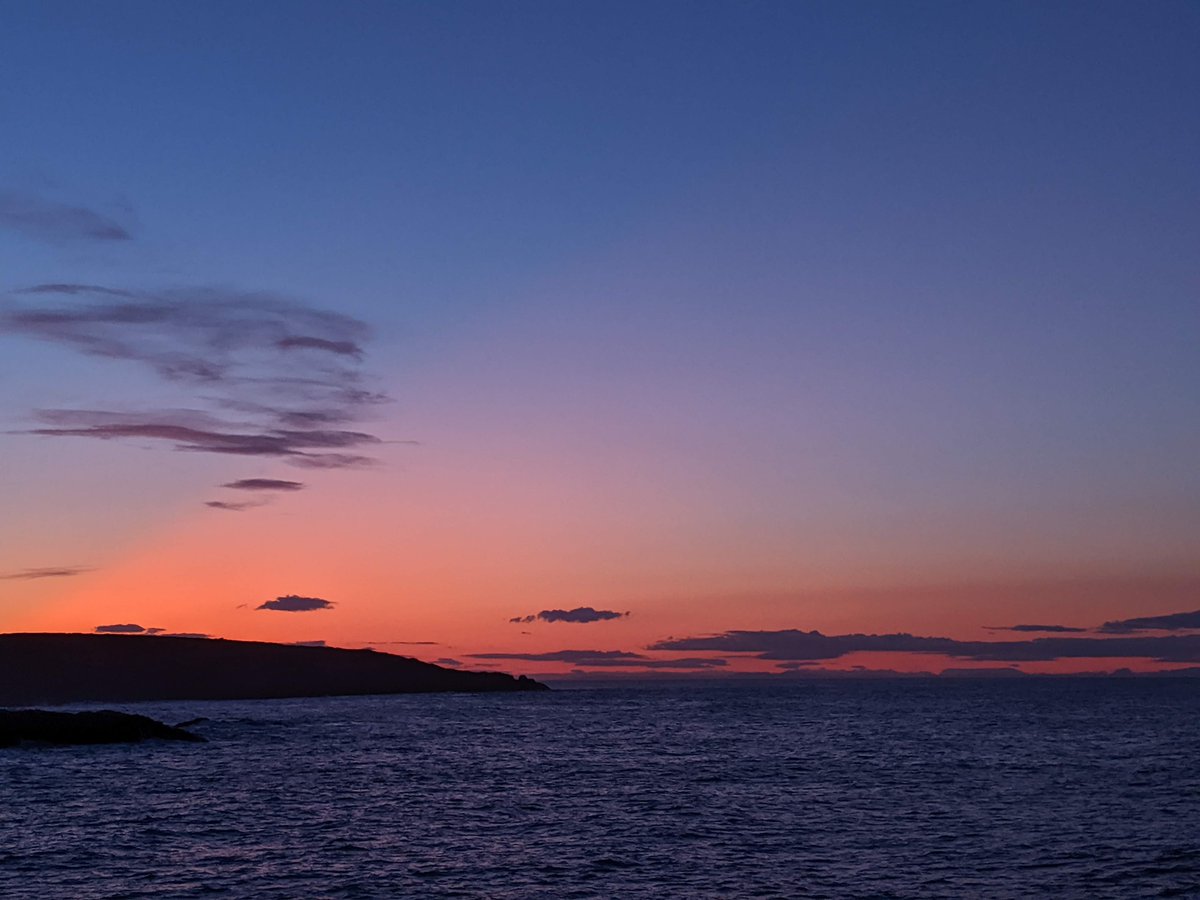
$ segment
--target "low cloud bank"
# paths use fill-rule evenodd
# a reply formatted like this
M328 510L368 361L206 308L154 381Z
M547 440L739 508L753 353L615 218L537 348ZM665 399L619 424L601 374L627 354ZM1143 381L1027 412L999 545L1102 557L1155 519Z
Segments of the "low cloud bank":
M697 657L673 659L664 659L648 657L643 654L627 651L610 651L569 649L542 653L492 653L470 654L471 659L504 660L518 660L538 662L558 662L569 663L579 667L618 668L684 669L702 669L726 666L728 661L719 658Z
M988 661L1040 662L1071 658L1141 658L1164 662L1200 662L1200 634L1156 637L1070 638L1047 637L1016 641L963 641L942 637L915 636L908 633L825 635L820 632L790 629L773 631L731 631L716 635L663 640L652 645L649 649L659 651L708 651L750 654L765 660L833 660L855 652L896 652L943 655L955 658Z
M1100 627L1099 631L1111 634L1126 634L1139 631L1158 630L1200 630L1200 610L1195 611L1106 622Z

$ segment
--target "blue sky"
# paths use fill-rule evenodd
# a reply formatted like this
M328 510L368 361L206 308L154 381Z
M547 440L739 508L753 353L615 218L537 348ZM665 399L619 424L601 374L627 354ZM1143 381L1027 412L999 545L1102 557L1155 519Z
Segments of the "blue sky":
M422 462L397 445L375 478L403 497L432 465L431 483L472 483L482 504L542 496L546 531L604 551L589 564L646 605L693 590L669 585L691 558L723 586L744 582L775 597L809 584L982 578L1193 575L1200 521L1200 307L1198 303L1200 11L1190 3L456 3L57 3L9 5L0 38L0 193L94 211L128 229L131 240L88 240L12 227L0 232L0 291L53 281L152 291L201 286L277 293L352 316L370 325L369 379L395 401L373 411L375 434L422 441ZM129 454L109 442L48 440L1 435L17 509L35 510L67 472L93 466L110 487L73 488L70 514L41 536L23 533L2 566L25 567L25 555L106 558L116 547L91 537L135 471L151 486L118 514L127 541L155 529L162 505L195 506L229 461L200 454ZM35 408L188 407L199 401L135 368L25 337L0 335L0 414L18 431ZM631 546L678 530L657 571ZM274 509L255 514L268 534Z

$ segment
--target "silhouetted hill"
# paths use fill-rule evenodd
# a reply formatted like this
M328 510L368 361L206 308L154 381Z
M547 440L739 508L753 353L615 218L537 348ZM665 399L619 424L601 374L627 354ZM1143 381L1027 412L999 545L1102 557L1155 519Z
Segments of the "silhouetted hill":
M125 701L203 699L246 699L425 692L470 692L547 690L545 685L521 676L452 670L405 657L373 651L212 639L98 634L4 634L0 636L0 705L16 706L87 701Z

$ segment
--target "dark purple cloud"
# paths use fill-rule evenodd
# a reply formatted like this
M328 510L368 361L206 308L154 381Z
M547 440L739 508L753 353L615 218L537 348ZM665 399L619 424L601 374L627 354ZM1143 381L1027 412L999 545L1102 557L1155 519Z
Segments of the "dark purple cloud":
M1018 641L961 641L949 638L916 636L904 633L831 635L794 630L774 631L732 631L717 635L663 640L648 649L664 651L709 651L752 654L763 660L833 660L854 652L898 652L945 655L950 657L991 661L1049 661L1067 658L1142 658L1165 662L1200 662L1200 635L1154 637L1076 638L1049 637Z
M581 623L588 623L616 619L627 616L630 612L621 612L606 610L597 610L591 607L580 607L569 610L559 609L543 610L535 614L510 618L510 623L530 623L535 621Z
M84 567L47 567L45 568L33 568L0 574L0 580L33 580L49 578L72 577L92 570Z
M30 193L11 190L0 190L0 226L33 238L57 243L74 240L97 241L128 241L132 236L127 228L111 217L86 207L57 202Z
M305 468L346 468L373 462L361 449L381 441L365 431L338 426L355 421L386 397L364 385L361 343L368 335L367 325L354 318L267 293L211 289L133 291L94 285L58 283L40 285L11 294L12 301L0 307L0 332L48 341L87 355L144 366L159 378L191 392L193 403L186 409L157 409L122 412L98 409L41 410L38 417L44 425L25 432L42 436L165 442L176 450L231 455L273 457ZM24 301L28 296L39 299L33 306Z
M131 624L117 624L99 625L94 628L95 633L146 634L150 631L141 625L129 623ZM162 629L155 629L156 632Z
M298 491L304 487L303 483L294 481L264 478L246 478L223 484L222 486L231 489L249 491Z
M1019 624L1010 626L985 626L986 630L997 631L1025 632L1036 633L1072 633L1087 632L1086 628L1052 624L1047 625L1033 624Z
M1134 632L1152 630L1200 630L1200 610L1194 611L1105 622L1098 631L1109 634L1126 634Z
M305 612L333 608L335 604L325 599L292 595L286 595L267 601L255 608L259 610L269 610L289 612Z

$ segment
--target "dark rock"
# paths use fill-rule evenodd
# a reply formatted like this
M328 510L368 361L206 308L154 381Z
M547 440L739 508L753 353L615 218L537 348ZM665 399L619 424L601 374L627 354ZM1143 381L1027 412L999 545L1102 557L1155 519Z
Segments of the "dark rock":
M97 744L138 742L150 739L192 742L206 742L203 737L144 716L106 710L73 713L36 710L0 710L0 747L10 747L25 743L35 743L59 745Z

